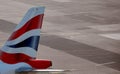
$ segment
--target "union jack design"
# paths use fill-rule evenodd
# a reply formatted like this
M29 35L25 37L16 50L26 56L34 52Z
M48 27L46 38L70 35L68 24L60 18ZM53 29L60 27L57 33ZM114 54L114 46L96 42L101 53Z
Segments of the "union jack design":
M17 25L11 36L9 38L5 44L2 48L1 50L2 52L1 56L1 60L5 62L5 63L12 64L18 63L20 62L24 62L28 64L34 68L40 69L49 68L47 67L51 66L51 61L47 60L36 60L36 55L38 48L39 41L40 37L40 30L42 26L42 24L44 13L44 7L34 7L28 10L28 11L21 22Z

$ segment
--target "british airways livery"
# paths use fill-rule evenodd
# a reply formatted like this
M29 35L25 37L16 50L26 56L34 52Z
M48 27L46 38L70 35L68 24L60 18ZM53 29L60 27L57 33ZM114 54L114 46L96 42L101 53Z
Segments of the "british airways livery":
M10 74L11 69L12 69L15 71L13 72L18 71L33 69L44 69L48 68L53 65L52 64L51 61L47 60L40 60L36 59L36 55L38 48L39 41L40 37L40 30L42 26L43 19L44 13L44 9L46 8L42 7L34 7L30 9L29 9L27 13L25 15L21 22L17 25L12 34L1 49L0 50L1 54L0 52L0 74ZM9 73L7 73L7 71L8 69ZM11 74L13 74L12 72Z

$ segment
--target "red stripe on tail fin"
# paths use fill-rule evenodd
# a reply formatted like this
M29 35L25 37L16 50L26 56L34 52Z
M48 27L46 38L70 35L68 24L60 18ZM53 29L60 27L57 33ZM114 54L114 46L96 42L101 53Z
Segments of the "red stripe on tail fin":
M42 27L42 23L44 14L42 14L37 16L36 16L30 20L22 27L18 30L12 33L12 34L8 40L13 40L17 38L26 32L31 30L34 29L38 29Z

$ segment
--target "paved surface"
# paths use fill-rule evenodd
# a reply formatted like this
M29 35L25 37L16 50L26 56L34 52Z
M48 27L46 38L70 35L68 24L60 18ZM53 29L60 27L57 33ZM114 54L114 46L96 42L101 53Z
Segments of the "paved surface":
M71 69L74 71L67 73L70 74L120 74L120 22L120 1L118 0L33 0L35 1L29 0L0 0L0 46L2 46L5 41L14 28L19 22L25 13L30 7L35 6L46 6L46 8L44 22L42 30L40 46L39 47L38 58L47 59L51 59L53 62L53 68L67 69Z

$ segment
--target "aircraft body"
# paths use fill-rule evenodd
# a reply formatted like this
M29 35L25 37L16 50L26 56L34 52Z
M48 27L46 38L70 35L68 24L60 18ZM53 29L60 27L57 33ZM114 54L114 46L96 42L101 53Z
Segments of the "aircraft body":
M40 32L42 25L44 13L44 9L46 8L42 7L33 7L32 9L31 7L25 15L21 22L17 25L12 34L1 49L0 50L0 74L10 74L11 71L11 74L13 74L17 71L20 72L18 71L23 71L35 69L44 69L48 68L53 65L52 64L51 61L47 60L42 60L36 59L36 55L37 53L38 47L40 36Z

